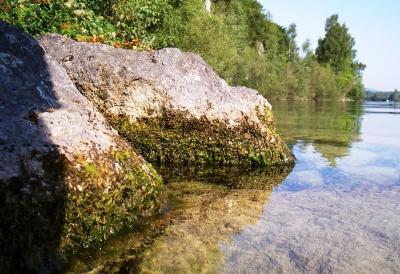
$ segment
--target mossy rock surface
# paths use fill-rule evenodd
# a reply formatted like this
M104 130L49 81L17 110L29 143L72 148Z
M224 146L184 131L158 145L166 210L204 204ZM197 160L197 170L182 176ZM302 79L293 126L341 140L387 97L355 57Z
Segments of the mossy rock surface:
M65 256L80 249L98 244L117 234L122 229L128 228L137 223L141 218L155 213L165 204L165 197L161 179L150 164L146 163L142 158L128 151L111 149L108 153L98 154L100 160L88 164L83 156L76 156L74 161L69 160L55 150L39 157L38 161L44 169L46 175L38 180L28 178L33 174L23 174L19 177L6 182L2 181L0 208L1 220L1 265L4 273L12 273L16 271L26 271L36 273L50 272L60 267Z
M292 163L294 158L292 153L276 132L271 110L261 116L268 124L267 131L262 131L248 119L244 118L242 122L235 126L229 126L220 121L210 121L204 116L200 118L187 118L183 112L171 112L165 111L162 117L140 118L133 122L127 117L122 116L114 117L109 116L109 120L120 133L129 140L138 152L149 161L158 164L209 164L244 165L262 165L266 166L288 164Z
M148 216L159 210L165 202L164 192L161 177L157 175L156 171L140 157L128 151L111 151L100 156L100 161L89 164L82 162L74 165L69 163L65 173L69 183L76 186L68 190L65 217L65 222L60 249L64 253L68 251L76 251L80 248L85 247L105 241L108 237L113 236L122 229L131 227L142 217Z
M59 35L48 35L38 39L48 54L62 64L71 79L80 91L99 109L118 132L129 140L142 156L152 162L180 164L185 163L204 163L268 165L290 164L294 162L294 156L276 131L271 104L255 90L244 87L231 87L222 79L196 54L182 52L178 49L168 48L152 52L137 52L109 47L110 46L76 42Z
M0 68L7 73L0 73L1 90L0 97L0 206L0 273L51 273L59 269L65 254L103 241L121 229L132 225L140 216L152 214L160 208L164 199L164 192L161 179L150 165L132 149L130 145L120 137L93 105L80 94L59 63L49 57L33 37L0 20Z

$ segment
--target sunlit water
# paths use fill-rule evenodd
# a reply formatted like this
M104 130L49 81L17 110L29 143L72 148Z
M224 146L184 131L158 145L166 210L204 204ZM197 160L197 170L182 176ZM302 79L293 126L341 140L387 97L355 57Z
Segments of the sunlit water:
M189 167L183 170L158 169L164 178L170 201L170 211L157 218L149 220L144 226L128 232L112 240L100 250L83 252L81 257L74 260L68 272L117 273L400 273L400 106L391 103L315 102L279 102L271 102L278 130L297 157L295 168L285 167L270 170L260 169L241 170L234 168L211 168Z
M355 103L275 102L274 114L278 125L278 129L292 148L297 158L297 164L291 173L279 186L274 188L270 201L264 207L264 212L256 226L247 226L239 233L233 236L233 243L219 245L226 258L222 273L400 273L400 106L388 103L367 103L361 108Z

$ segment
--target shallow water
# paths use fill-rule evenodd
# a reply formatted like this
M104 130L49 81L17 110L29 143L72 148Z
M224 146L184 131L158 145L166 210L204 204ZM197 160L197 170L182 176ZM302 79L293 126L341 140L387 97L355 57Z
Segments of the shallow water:
M278 129L292 148L297 158L297 163L290 175L278 186L274 188L270 201L264 207L264 212L256 226L245 227L243 231L233 236L232 243L219 245L226 258L222 271L224 273L400 273L400 105L367 102L361 107L356 103L308 102L275 102L273 111L277 121ZM292 124L294 116L298 124Z
M84 273L92 270L93 273L400 273L400 106L392 103L314 102L298 102L272 101L273 109L278 131L294 152L297 158L295 168L287 167L271 169L248 169L200 167L194 166L178 170L158 169L164 178L170 201L170 208L166 213L149 220L143 225L112 240L100 250L83 252L79 258L75 258L67 272Z

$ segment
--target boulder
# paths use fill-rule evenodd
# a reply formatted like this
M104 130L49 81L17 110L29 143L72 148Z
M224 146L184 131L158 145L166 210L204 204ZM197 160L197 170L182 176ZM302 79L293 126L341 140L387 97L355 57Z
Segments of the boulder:
M197 54L183 53L178 49L170 48L149 52L139 52L114 48L104 45L77 42L56 34L39 37L38 42L45 48L46 52L63 66L79 91L97 107L116 130L133 144L139 154L151 162L180 164L185 163L209 163L255 165L275 165L293 163L295 157L277 134L270 103L255 90L243 87L231 87L214 73L211 67L204 62Z
M0 19L0 203L0 273L50 273L59 268L63 254L104 240L121 228L132 225L139 215L151 214L160 208L164 196L160 178L151 166L140 156L135 153L127 142L122 139L97 110L76 88L61 65L46 54L34 38Z

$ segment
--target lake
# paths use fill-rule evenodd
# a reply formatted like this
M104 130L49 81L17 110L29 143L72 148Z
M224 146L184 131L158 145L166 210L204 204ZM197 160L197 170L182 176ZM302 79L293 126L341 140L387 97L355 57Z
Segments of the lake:
M158 168L164 179L170 201L167 210L114 238L99 248L82 251L80 255L73 258L66 272L117 273L400 273L400 104L388 102L312 102L272 101L274 115L279 133L293 151L297 159L295 167L256 168L242 169L231 167L211 167L193 166L180 169Z

